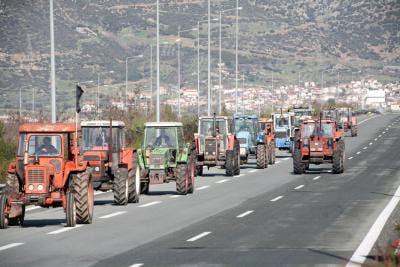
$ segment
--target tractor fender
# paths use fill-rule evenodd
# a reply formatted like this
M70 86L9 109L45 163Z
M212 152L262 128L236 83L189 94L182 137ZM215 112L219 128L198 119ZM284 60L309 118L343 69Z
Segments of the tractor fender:
M234 150L235 148L235 142L237 142L236 136L231 134L230 135L229 133L228 138L227 150Z
M119 167L125 167L129 170L132 170L135 157L136 153L136 150L134 149L126 148L128 149L123 149L121 152L121 162L119 165Z
M68 183L70 174L78 172L82 172L86 170L88 167L88 162L86 161L81 162L77 167L73 161L69 161L65 164L64 169L64 177L62 183L63 184L55 184L55 187L59 188L68 186Z
M135 152L137 152L138 162L139 165L141 170L147 169L146 168L145 163L143 155L143 150L141 149L139 149Z
M177 162L178 164L180 163L184 163L188 162L189 157L190 153L189 154L189 149L186 145L180 152L177 158Z
M198 134L194 134L194 141L193 141L195 148L196 154L199 154L200 150L200 143Z
M16 162L14 161L12 162L8 165L8 173L10 173L15 174L16 172Z

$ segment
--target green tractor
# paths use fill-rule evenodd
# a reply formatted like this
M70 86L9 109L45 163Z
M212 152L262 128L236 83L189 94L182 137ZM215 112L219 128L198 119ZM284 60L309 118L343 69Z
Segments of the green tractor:
M137 152L138 158L138 166L135 175L140 176L141 186L141 193L148 194L150 185L157 184L167 183L172 181L176 181L176 191L180 194L194 193L195 173L196 168L194 148L184 142L183 128L182 123L176 122L150 122L145 124L145 128L144 139L140 148Z

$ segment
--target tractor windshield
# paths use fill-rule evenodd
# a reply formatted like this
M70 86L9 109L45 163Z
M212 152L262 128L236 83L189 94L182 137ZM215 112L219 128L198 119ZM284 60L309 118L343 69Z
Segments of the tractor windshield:
M28 152L29 156L35 156L33 155L44 156L57 156L61 155L61 137L58 135L31 135L30 137L29 135L28 148ZM24 148L22 148L23 152Z
M316 135L315 130L316 132L316 125L312 123L310 125L310 123L308 124L304 124L303 127L303 136L304 138L308 138L313 135Z
M234 128L235 132L245 131L246 132L253 134L256 132L257 122L258 124L257 120L250 119L244 118L235 118L234 124Z
M283 117L277 117L276 120L276 124L279 128L280 127L288 126L289 124L288 118L281 116Z
M177 143L177 128L175 127L147 127L145 130L145 140L144 144L145 148L165 147L170 148L175 148Z
M213 132L213 119L202 119L200 123L200 135L207 136L212 136ZM224 120L218 120L217 118L215 127L216 133L216 135L226 135L226 121Z
M325 137L329 137L327 138L333 137L333 131L332 124L328 123L324 123L321 125L322 131L322 136Z
M82 127L82 147L83 151L98 150L108 150L110 131L110 127ZM118 129L119 128L113 127L112 134L113 132L113 146L115 150L119 146Z

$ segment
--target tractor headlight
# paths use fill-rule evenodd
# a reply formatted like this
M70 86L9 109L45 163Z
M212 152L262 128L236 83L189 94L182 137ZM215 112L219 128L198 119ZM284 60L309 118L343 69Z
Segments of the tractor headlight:
M97 165L94 169L95 172L99 172L100 171L100 167L98 166Z
M34 185L33 184L29 184L28 186L28 190L31 191L35 190L34 189Z
M42 184L39 184L37 187L38 190L41 191L42 191L44 187L43 186Z

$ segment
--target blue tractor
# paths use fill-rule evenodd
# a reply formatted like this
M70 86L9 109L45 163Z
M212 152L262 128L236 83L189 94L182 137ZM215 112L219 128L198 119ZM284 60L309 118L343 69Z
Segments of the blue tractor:
M282 113L274 113L273 116L274 127L275 137L275 146L280 150L287 150L291 151L292 149L293 142L294 136L294 126L293 128L294 120L294 114L288 112L284 113L280 112Z
M249 115L238 113L233 115L232 129L235 134L236 132L236 136L239 141L240 147L240 154L241 164L247 163L250 156L255 156L257 151L257 144L256 140L258 131L258 117L254 114Z

